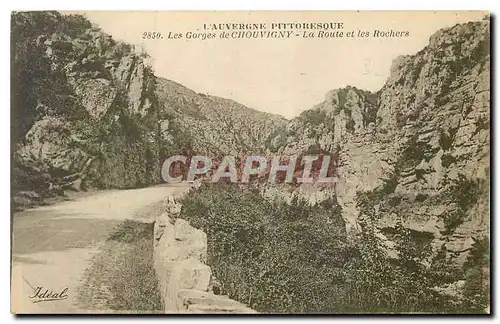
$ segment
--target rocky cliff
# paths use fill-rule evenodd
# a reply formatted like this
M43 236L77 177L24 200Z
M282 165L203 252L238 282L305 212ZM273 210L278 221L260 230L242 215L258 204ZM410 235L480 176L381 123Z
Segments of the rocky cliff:
M144 62L144 55L135 52L133 47L115 41L81 16L65 16L55 12L19 12L12 15L12 117L14 190L21 204L28 193L30 197L41 198L60 193L69 188L77 190L91 186L102 188L112 187L125 188L155 183L159 169L157 161L159 153L156 144L159 140L156 124L158 107L154 93L155 80L150 68Z
M489 222L490 86L490 39L489 20L458 25L438 31L430 39L429 45L414 55L399 57L394 61L387 83L375 94L352 87L330 91L323 102L302 114L288 125L288 132L279 140L285 143L281 150L288 155L314 149L339 154L338 169L340 180L334 191L342 208L348 231L356 234L368 223L377 225L378 235L388 242L398 223L413 231L416 236L430 243L435 251L446 250L449 257L463 263L474 242L488 236ZM328 189L311 190L310 185L298 189L314 203L329 196Z
M252 150L263 152L269 147L270 141L285 123L284 118L256 111L230 100L196 93L172 81L156 77L147 63L147 55L124 43L116 41L82 16L61 14L56 12L17 12L12 15L11 82L11 119L14 206L24 207L43 202L45 198L59 195L70 189L77 190L92 188L131 188L155 184L161 181L160 168L165 158L175 154L226 154Z

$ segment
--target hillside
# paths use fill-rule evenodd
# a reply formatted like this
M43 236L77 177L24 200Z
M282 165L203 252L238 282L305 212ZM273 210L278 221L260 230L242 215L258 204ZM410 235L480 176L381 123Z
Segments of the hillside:
M181 128L190 134L190 142L192 146L192 150L198 153L217 154L264 153L269 150L273 151L277 149L277 144L272 141L285 127L287 122L283 117L262 112L249 108L232 100L203 94L197 93L175 82L162 78L158 78L156 89L158 98L164 108L164 112L171 115L178 123Z
M138 52L133 46L116 41L80 15L65 15L55 12L16 12L12 17L11 132L12 136L13 186L14 205L19 207L42 203L46 198L61 195L70 190L141 187L161 183L160 168L167 155L196 153L225 154L253 150L263 153L270 145L270 139L286 124L283 118L254 110L230 100L196 93L172 81L156 77L145 61L147 54Z
M479 238L488 236L489 222L488 211L490 136L490 41L489 20L459 25L439 31L430 38L429 45L414 55L399 57L394 61L387 83L376 94L350 87L330 91L323 102L303 113L289 124L282 152L289 154L298 153L313 147L328 152L339 152L339 184L335 189L349 231L360 232L363 223L374 221L382 237L391 236L398 221L418 235L426 236L435 251L444 249L461 264L473 245ZM328 195L305 188L304 193L313 201L319 201ZM369 200L370 208L363 207L365 198Z

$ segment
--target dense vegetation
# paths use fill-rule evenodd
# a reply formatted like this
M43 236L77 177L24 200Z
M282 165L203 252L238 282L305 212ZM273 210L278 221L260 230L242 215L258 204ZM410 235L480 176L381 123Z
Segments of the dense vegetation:
M453 268L441 254L432 260L430 267L424 266L424 260L429 257L428 249L412 237L412 233L399 225L396 231L395 239L399 258L389 257L383 243L375 234L369 222L364 224L365 231L358 237L348 240L338 204L334 198L312 207L305 201L295 198L289 203L282 201L264 201L256 189L243 189L233 185L221 185L204 185L184 199L181 217L190 220L192 225L205 231L208 237L209 261L216 277L222 282L227 293L232 297L247 304L260 312L296 313L395 312L426 312L439 313L481 311L477 302L469 302L475 307L466 307L463 302L442 296L433 288L451 283L464 274L463 270ZM359 202L368 212L372 207L369 200ZM467 276L479 276L474 265L474 270L468 270ZM476 282L472 291L479 289Z

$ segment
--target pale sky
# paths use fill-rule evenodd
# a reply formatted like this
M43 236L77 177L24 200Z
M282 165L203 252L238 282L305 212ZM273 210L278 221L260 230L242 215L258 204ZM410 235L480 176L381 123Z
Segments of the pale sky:
M175 81L197 92L233 99L249 107L290 118L324 100L325 94L330 90L349 85L372 91L380 89L388 77L392 60L399 55L414 54L428 44L429 37L439 29L468 21L481 19L487 13L483 12L330 12L125 12L92 11L83 13L92 21L116 39L143 46L152 58L152 65L156 75ZM381 30L408 31L411 36L396 38L325 38L305 39L299 36L288 39L231 39L189 40L185 38L186 31L197 32L203 31L203 23L265 23L269 26L272 22L343 22L343 32L363 30L368 31ZM164 40L142 40L142 33L149 31L161 32ZM182 39L166 39L169 32L185 34Z

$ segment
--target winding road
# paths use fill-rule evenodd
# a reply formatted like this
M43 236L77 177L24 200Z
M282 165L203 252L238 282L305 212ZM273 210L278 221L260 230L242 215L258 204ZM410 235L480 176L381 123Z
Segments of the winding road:
M116 230L117 226L128 220L150 223L162 212L162 202L169 196L179 196L189 190L190 184L162 185L142 189L102 191L89 196L48 206L44 206L15 213L12 219L12 255L11 278L11 311L16 314L113 312L104 308L94 309L85 307L77 297L80 289L87 289L81 285L84 274L91 264L91 258L105 246L108 238Z

